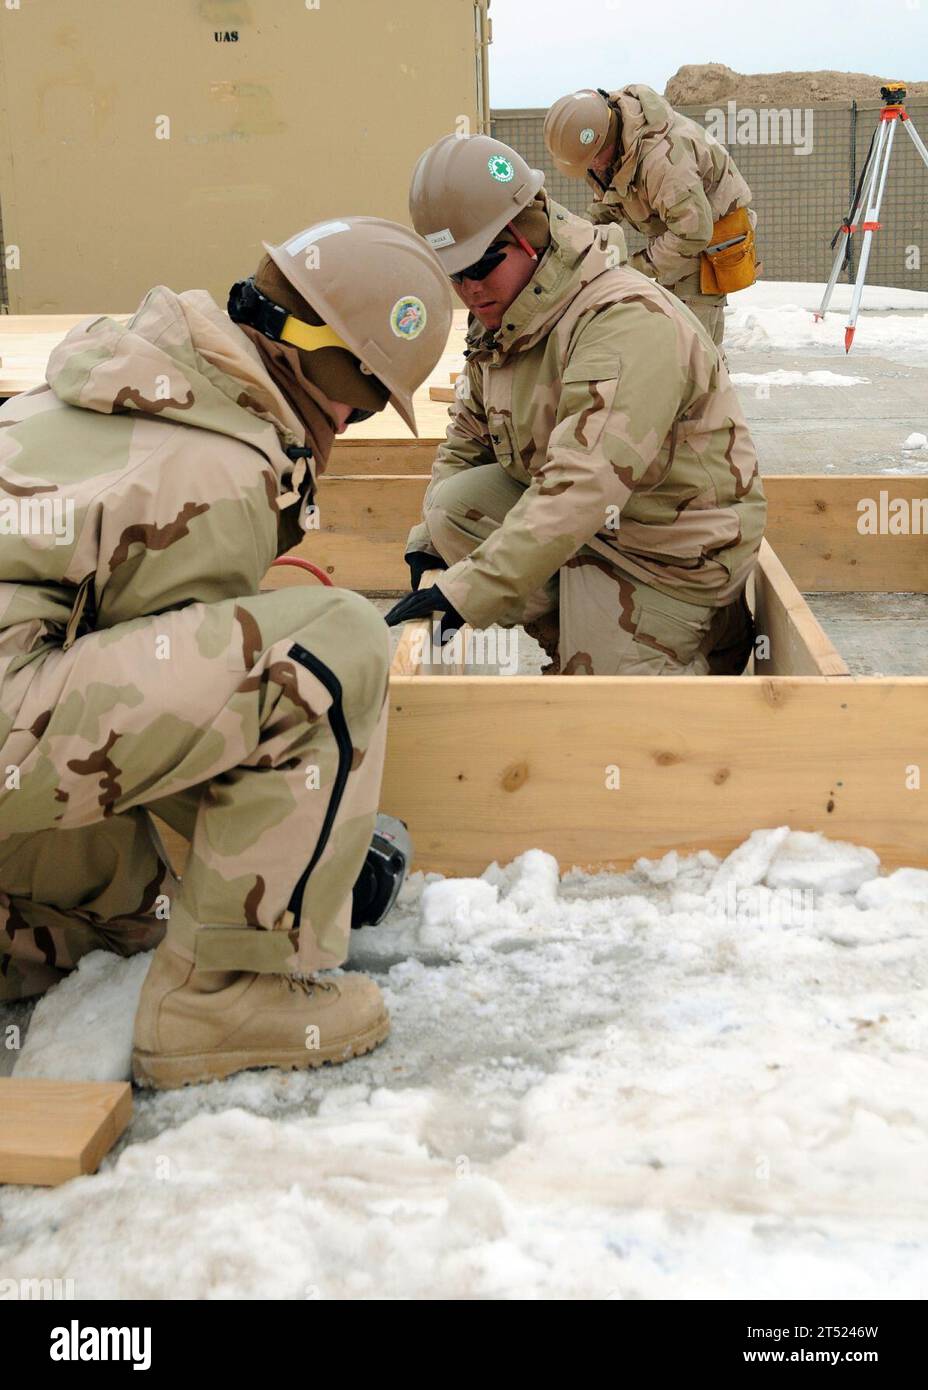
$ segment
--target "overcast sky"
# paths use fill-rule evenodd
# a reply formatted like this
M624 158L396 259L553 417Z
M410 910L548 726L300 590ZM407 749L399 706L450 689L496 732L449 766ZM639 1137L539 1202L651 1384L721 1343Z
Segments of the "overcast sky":
M742 72L831 69L872 73L891 79L928 80L928 0L701 0L506 0L491 0L494 41L490 50L492 107L544 107L566 92L581 86L616 88L636 80L661 91L681 64L720 62ZM879 99L879 90L860 94L865 98Z

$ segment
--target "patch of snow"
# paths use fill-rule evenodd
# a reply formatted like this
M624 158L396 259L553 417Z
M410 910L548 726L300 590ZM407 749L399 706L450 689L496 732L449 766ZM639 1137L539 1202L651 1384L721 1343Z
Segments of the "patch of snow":
M817 311L824 294L825 282L797 282L761 280L752 286L732 296L729 303L753 309L799 309L805 311ZM928 291L867 284L864 289L862 307L866 310L894 311L899 310L922 310L928 313ZM854 285L840 283L835 285L828 311L847 313L851 306Z
M825 355L846 358L844 340L852 287L839 285L824 320L814 319L825 285L766 282L731 296L725 318L725 348L747 351L821 352ZM928 359L928 292L900 290L874 286L865 288L863 303L864 312L858 322L854 351L874 354L909 363Z
M919 432L913 432L907 437L902 446L903 450L912 451L924 449L928 449L928 436Z
M139 995L148 969L152 952L126 959L100 949L82 958L75 970L37 1002L23 1045L12 1072L15 1077L48 1078L94 1081L116 1081L130 1078L133 1028Z
M768 887L809 888L824 893L851 893L878 875L880 864L879 857L870 849L843 842L827 841L818 833L792 832L780 845L767 871L764 882Z
M754 373L744 372L731 374L731 380L736 386L759 385L785 386L814 385L833 387L846 387L869 384L869 379L822 370L803 371L779 369L765 373Z
M896 904L920 904L926 911L928 918L928 870L913 868L902 868L885 877L872 879L861 885L856 894L856 901L862 908L880 908L891 907Z
M739 888L756 885L763 880L779 850L790 835L789 827L784 826L774 829L753 831L747 840L727 857L713 878L712 888L717 892L727 889L730 885Z
M302 1073L252 1072L177 1092L137 1093L131 1129L97 1174L50 1190L0 1189L0 1263L5 1277L33 1277L38 1269L74 1278L76 1297L287 1298L922 1298L928 1225L923 1178L928 1162L928 1028L925 1008L928 871L902 868L883 878L873 853L783 826L757 831L722 862L708 851L640 861L627 873L558 873L552 857L537 849L468 881L413 874L386 924L353 933L353 967L369 970L384 989L394 1025L387 1044L341 1067ZM75 976L52 992L62 1030L80 1016L68 1055L122 1056L144 961L99 963L89 956Z

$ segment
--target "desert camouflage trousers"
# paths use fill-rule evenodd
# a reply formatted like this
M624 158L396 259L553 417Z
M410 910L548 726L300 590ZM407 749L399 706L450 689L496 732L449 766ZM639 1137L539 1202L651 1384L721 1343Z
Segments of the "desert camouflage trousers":
M370 603L347 590L291 587L239 600L191 606L82 637L67 651L56 649L39 660L17 708L0 705L14 723L0 751L0 999L39 995L91 950L105 948L127 955L154 947L167 931L193 951L201 968L306 973L341 964L347 956L353 887L370 843L381 784L387 717L388 632ZM149 813L154 812L191 842L189 856L180 881L169 866Z
M722 608L697 605L669 596L653 588L585 546L541 589L527 599L521 624L541 644L551 661L544 674L581 675L676 675L741 674L751 656L754 632L753 621L744 596ZM466 556L499 525L525 489L496 462L463 470L440 483L432 492L425 518L433 546L450 566Z
M708 295L700 293L700 276L698 271L668 287L690 310L705 328L717 347L722 350L724 334L724 308L728 301L726 295Z

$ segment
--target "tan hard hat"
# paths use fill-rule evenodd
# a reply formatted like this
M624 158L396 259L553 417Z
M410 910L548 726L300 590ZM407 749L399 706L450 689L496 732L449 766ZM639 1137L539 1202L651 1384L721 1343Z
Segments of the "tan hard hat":
M452 301L448 281L435 254L419 235L400 224L374 217L354 216L313 224L278 246L262 245L287 280L321 317L330 332L329 344L346 347L390 392L390 400L414 434L418 434L411 397L433 369L445 349L452 322ZM306 333L318 335L326 330L306 328Z
M410 217L416 229L435 250L446 273L452 275L479 260L498 233L532 201L544 182L544 172L531 168L517 152L498 140L482 135L464 137L449 134L423 153L413 171L409 200Z
M613 125L613 113L604 97L594 89L582 89L562 97L548 109L544 124L544 141L555 165L562 174L572 178L583 178L594 159L605 147Z

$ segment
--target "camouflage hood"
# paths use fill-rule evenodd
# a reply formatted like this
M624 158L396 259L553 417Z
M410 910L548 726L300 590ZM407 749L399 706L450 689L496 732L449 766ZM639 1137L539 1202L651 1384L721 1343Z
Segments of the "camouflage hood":
M687 119L678 116L666 100L648 86L635 84L611 94L611 100L617 106L621 121L621 158L611 184L619 192L626 192L642 159L650 147L665 137L674 121Z
M152 290L125 326L109 318L88 319L74 328L50 355L46 385L10 400L0 412L0 688L49 644L67 646L88 631L199 602L209 603L256 593L271 560L303 538L313 491L313 465L304 446L301 423L268 374L257 350L202 290L177 295L162 286Z
M551 332L577 296L600 275L625 263L628 258L624 235L617 225L598 227L572 214L545 194L545 209L551 227L551 242L532 278L506 312L503 326L497 332L487 331L473 315L468 321L467 355L475 351L490 351L498 361L510 353L528 350Z
M46 377L51 390L64 404L109 415L129 412L233 437L261 449L282 484L294 465L283 450L304 444L304 433L299 420L266 371L256 348L218 307L207 292L197 290L176 294L162 285L152 289L126 325L105 317L78 324L50 354Z

